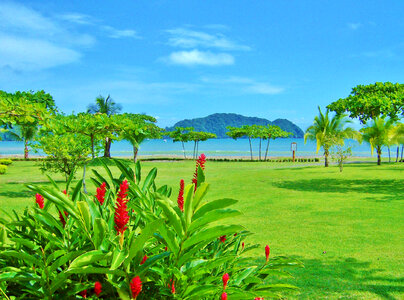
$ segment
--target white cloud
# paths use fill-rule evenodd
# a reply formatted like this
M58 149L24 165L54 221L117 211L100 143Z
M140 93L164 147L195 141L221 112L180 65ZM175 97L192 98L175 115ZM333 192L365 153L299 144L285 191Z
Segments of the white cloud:
M252 49L248 46L242 45L235 42L229 39L222 34L211 34L200 31L198 31L182 28L177 28L175 29L167 30L170 36L168 42L168 44L174 47L187 48L194 48L198 47L205 48L212 48L229 51L238 50L248 51Z
M73 23L81 25L92 25L96 22L95 21L91 16L83 14L75 13L67 13L69 14L64 14L59 16L60 19Z
M172 52L166 60L170 63L175 64L191 66L198 65L212 66L229 65L234 65L234 58L232 55L225 53L214 53L207 51L192 50L190 51L184 51Z
M129 29L120 30L112 27L110 26L102 26L101 28L107 33L108 37L113 38L119 39L120 38L140 38L140 37L135 30Z
M355 30L359 29L362 25L361 23L348 23L347 25L350 29Z
M202 82L217 86L226 87L233 90L238 90L245 93L252 94L259 94L270 95L282 93L285 89L281 87L273 85L267 82L259 81L247 77L231 76L229 77L202 77L201 80Z

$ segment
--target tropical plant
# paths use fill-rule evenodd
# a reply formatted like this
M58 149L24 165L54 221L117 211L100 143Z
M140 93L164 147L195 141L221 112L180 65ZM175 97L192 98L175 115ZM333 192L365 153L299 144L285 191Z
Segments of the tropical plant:
M105 114L109 117L120 112L122 108L120 104L117 104L109 95L105 98L100 95L95 99L95 103L89 105L88 108L87 112L93 114L98 114L96 113ZM111 157L110 152L111 145L112 141L111 137L107 136L105 139L104 157Z
M391 119L396 120L403 116L404 116L404 84L385 82L376 82L375 84L365 85L359 85L353 88L352 91L348 97L340 99L327 106L330 110L335 111L338 115L349 111L349 117L354 118L358 117L362 123L366 123L367 120L382 117L388 117Z
M348 146L340 143L338 140L335 140L330 142L331 145L330 152L332 159L337 162L340 172L342 172L344 163L352 156L352 146ZM331 139L336 139L333 137L331 137Z
M194 131L190 131L189 134L189 140L194 142L193 158L195 158L198 156L199 146L199 142L209 140L207 139L212 139L217 137L216 134L201 131L201 132Z
M226 132L227 135L236 140L239 138L246 137L248 137L250 149L250 157L252 161L253 159L253 155L251 139L252 138L254 137L254 133L255 133L252 126L246 125L239 127L232 127L230 126L226 127L228 130L228 132Z
M266 161L269 148L269 144L271 139L281 138L285 138L290 136L292 133L284 131L278 126L274 125L266 125L268 126L263 126L261 127L262 135L261 134L262 139L267 140L267 144L265 154L264 161L265 159Z
M301 266L299 261L283 257L270 257L269 245L263 248L261 257L248 257L248 252L258 245L248 245L245 239L249 234L241 225L229 225L227 221L241 213L229 207L238 201L230 199L207 200L206 196L209 186L205 181L204 169L205 157L201 155L198 161L192 184L185 186L183 179L176 202L170 199L172 191L168 186L156 187L157 168L152 169L143 181L141 177L141 166L137 162L134 171L117 159L113 161L122 173L119 177L114 177L108 166L103 163L108 179L95 171L93 181L98 187L95 195L81 193L82 179L74 188L70 188L70 180L66 185L66 193L61 193L55 182L51 179L52 187L27 186L36 193L34 208L12 215L5 212L0 218L0 292L6 297L45 299L101 298L110 299L217 299L222 295L222 299L228 295L230 299L240 299L260 297L280 298L287 292L297 290L293 285L279 283L278 277L291 277L284 267Z
M362 134L362 139L370 144L372 156L375 148L378 157L377 164L381 166L382 147L390 144L389 138L389 133L393 127L394 123L393 119L380 118L376 118L368 123L366 123L365 127L360 130Z
M397 146L396 155L396 162L398 162L400 144L401 146L401 160L403 159L404 141L404 123L398 123L390 130L389 135L389 142L391 145L395 145Z
M323 147L325 159L325 167L328 167L329 164L328 159L330 153L329 151L331 147L337 143L343 145L345 139L358 139L359 135L357 131L350 127L345 126L350 122L345 115L335 115L331 117L329 114L329 109L327 109L325 114L323 114L320 107L318 107L319 115L315 117L313 124L306 131L304 138L305 144L308 138L310 140L316 141L317 144L316 153Z
M0 175L3 174L5 174L7 170L7 166L5 165L0 164Z

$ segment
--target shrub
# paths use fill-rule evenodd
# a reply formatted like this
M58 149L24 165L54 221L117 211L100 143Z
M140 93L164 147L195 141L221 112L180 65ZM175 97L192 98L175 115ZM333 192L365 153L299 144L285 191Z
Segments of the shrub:
M12 164L12 160L10 159L0 159L0 164L3 165L11 165Z
M7 170L7 166L5 165L0 165L0 174L5 174Z
M319 162L321 160L318 158L313 159L316 161L314 162Z
M152 169L143 181L140 175L141 169L139 161L133 170L127 167L122 161L114 160L122 175L114 177L108 166L103 164L108 180L94 170L93 182L98 186L95 196L81 193L82 179L73 189L69 189L70 181L66 185L67 194L60 192L56 184L51 179L52 187L27 186L37 194L35 207L20 215L0 217L0 289L11 298L68 299L86 295L96 298L94 293L106 299L219 299L225 288L230 299L262 297L281 298L285 292L297 290L294 286L280 283L274 276L291 277L282 268L290 266L301 266L301 262L285 257L269 257L269 247L263 248L261 258L252 258L247 256L250 250L260 246L247 244L244 239L251 234L239 225L232 225L227 221L241 213L229 207L238 201L232 199L206 200L205 196L210 185L205 182L204 170L205 161L202 156L198 160L192 184L185 186L182 179L177 201L171 200L172 189L167 186L156 187L157 168ZM52 211L57 211L60 217L55 217ZM227 287L222 285L226 277Z

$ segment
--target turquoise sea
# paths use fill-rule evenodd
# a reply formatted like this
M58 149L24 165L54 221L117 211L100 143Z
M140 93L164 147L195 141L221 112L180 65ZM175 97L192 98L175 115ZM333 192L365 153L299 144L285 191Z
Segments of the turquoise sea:
M199 143L199 153L203 153L209 157L223 157L234 156L249 157L250 153L248 139L241 139L237 140L229 139L214 139ZM291 156L291 142L297 142L297 156L316 156L316 146L315 142L309 141L305 144L303 139L293 138L279 139L270 141L268 156ZM183 156L183 152L181 143L175 143L169 140L147 140L142 143L139 150L139 155L156 156ZM22 142L18 142L0 141L0 155L23 155L23 151L24 147ZM128 141L117 141L112 144L111 151L111 155L117 157L128 157L133 156L132 147ZM367 143L360 144L355 141L349 140L345 143L353 147L353 156L370 157L370 147ZM194 143L190 142L184 144L187 157L192 156ZM259 140L253 140L253 152L254 156L258 156ZM262 153L265 154L266 142L262 142ZM383 149L383 156L387 156L387 149ZM31 153L35 155L44 155L41 153ZM394 146L391 151L395 154ZM318 156L323 154L321 149Z

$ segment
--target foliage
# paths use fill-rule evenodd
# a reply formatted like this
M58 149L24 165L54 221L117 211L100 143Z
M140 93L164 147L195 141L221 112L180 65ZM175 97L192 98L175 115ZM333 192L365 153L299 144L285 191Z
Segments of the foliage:
M11 165L12 164L12 160L10 159L0 159L0 164L5 165Z
M7 166L5 165L0 164L0 174L5 174L7 170Z
M396 121L400 116L404 116L404 84L385 82L376 82L375 84L365 85L359 85L353 88L351 93L348 97L340 99L327 106L330 110L335 111L338 115L349 111L349 117L354 118L358 117L363 124L368 120L380 117L388 117Z
M173 142L181 142L183 148L184 158L186 158L184 143L190 141L191 139L190 132L194 130L194 128L192 127L174 127L176 128L172 131L165 132L169 137L173 139Z
M310 140L315 140L317 144L317 154L321 147L323 147L325 159L325 167L328 167L328 161L329 151L331 147L338 144L343 145L345 139L359 139L359 134L355 130L350 127L345 127L349 122L343 114L331 116L329 114L329 108L324 115L318 106L319 115L315 117L313 124L306 131L304 138L305 142L309 139Z
M189 139L190 141L194 141L194 149L193 158L195 158L198 156L199 142L201 141L205 141L209 139L212 139L217 137L216 134L211 133L207 132L197 131L190 131L189 134Z
M372 156L375 148L376 149L378 160L377 164L380 165L381 163L382 146L389 145L389 134L393 127L394 121L391 119L380 118L376 118L372 121L367 123L360 131L362 134L362 139L370 144Z
M284 131L292 133L292 137L303 138L304 132L300 128L288 120L284 119L277 119L272 122L266 119L254 117L246 117L238 114L230 113L216 113L203 118L188 119L177 122L174 126L166 129L168 131L173 131L175 127L193 127L197 131L210 132L216 134L218 138L224 138L228 137L227 132L227 127L241 127L245 125L262 125L260 126L274 125L278 126Z
M333 160L337 162L340 172L344 171L343 170L343 165L352 155L352 146L347 146L341 143L340 142L337 138L333 136L328 144L332 145L330 149L330 153Z
M80 134L67 132L59 133L57 127L51 132L42 132L35 140L33 147L36 151L41 150L48 156L42 160L42 165L41 169L44 171L55 172L61 173L65 175L66 181L69 177L74 175L78 167L83 166L88 161L90 152L90 142Z
M268 247L261 259L247 257L247 253L256 247L243 242L249 234L239 225L228 225L225 221L241 213L229 207L238 201L230 199L207 201L206 196L209 186L204 180L204 173L200 167L197 172L197 188L194 194L194 185L186 186L184 192L184 212L170 198L172 189L167 186L157 188L155 181L157 170L153 168L143 181L140 176L141 172L139 162L133 171L119 161L114 161L123 174L118 178L113 176L110 169L105 165L107 179L95 171L93 180L100 188L103 184L106 191L97 190L97 197L81 193L82 180L73 188L66 187L67 195L61 192L55 184L52 188L28 186L33 191L43 196L44 208L40 208L42 201L39 196L34 208L13 216L6 214L0 220L0 288L8 297L50 299L75 298L86 289L89 296L95 296L95 281L98 292L101 285L101 297L109 299L128 299L136 296L140 285L141 289L137 299L218 299L223 292L222 275L229 274L226 290L230 299L243 299L247 297L279 297L286 292L295 290L295 286L279 283L274 277L291 275L281 269L290 266L300 266L301 262L284 257L270 257ZM122 233L117 234L117 202L127 206L128 222ZM55 209L60 212L59 220L51 213Z

